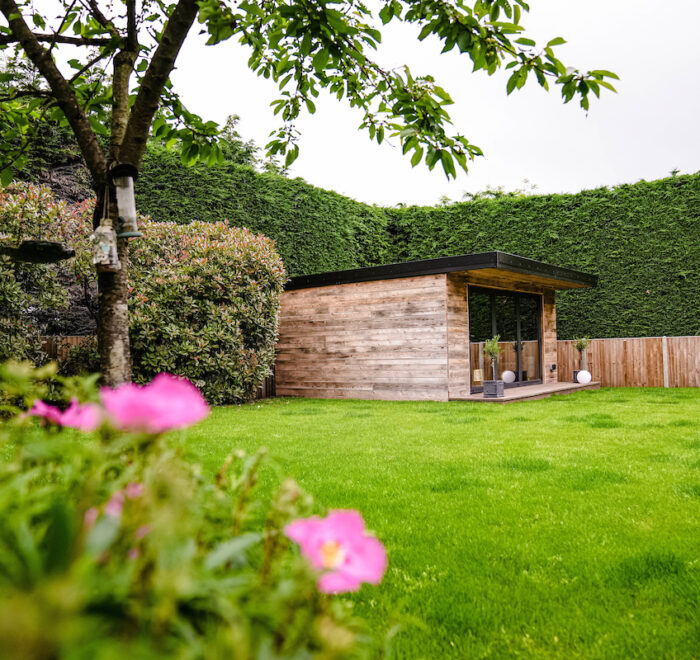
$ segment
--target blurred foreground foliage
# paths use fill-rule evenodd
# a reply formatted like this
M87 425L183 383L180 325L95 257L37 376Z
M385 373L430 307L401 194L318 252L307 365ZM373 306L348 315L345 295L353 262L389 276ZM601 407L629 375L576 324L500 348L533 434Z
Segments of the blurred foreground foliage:
M273 498L262 497L254 485L266 453L230 455L213 479L205 476L181 455L180 434L154 435L122 433L105 426L93 434L42 426L20 412L39 396L96 402L95 379L57 377L54 364L36 370L27 363L0 366L0 391L3 403L0 430L0 647L7 658L324 658L369 657L373 651L344 602L319 594L309 565L292 550L281 530L289 521L309 513L312 502L290 479L282 482ZM117 514L104 503L113 502L116 494L127 493Z

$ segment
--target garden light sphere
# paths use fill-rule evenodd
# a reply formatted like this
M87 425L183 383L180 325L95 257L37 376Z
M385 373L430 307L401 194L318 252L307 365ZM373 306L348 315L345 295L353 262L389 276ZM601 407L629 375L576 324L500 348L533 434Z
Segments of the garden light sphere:
M581 370L577 375L577 379L578 383L585 385L591 382L592 378L591 373L586 370Z
M515 374L512 370L505 370L501 375L501 379L506 383L511 383L515 382L516 375Z

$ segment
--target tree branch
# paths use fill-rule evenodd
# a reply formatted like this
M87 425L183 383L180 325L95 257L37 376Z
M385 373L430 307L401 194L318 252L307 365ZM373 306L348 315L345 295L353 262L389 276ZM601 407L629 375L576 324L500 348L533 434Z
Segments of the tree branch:
M58 35L61 34L71 12L77 1L78 0L72 0L71 4L65 12L60 24L56 30L54 31L54 35ZM53 49L57 42L53 40L49 47L49 55Z
M102 26L108 30L113 37L120 39L121 36L111 20L106 17L100 9L96 1L97 0L88 0L88 6L81 0L81 3Z
M37 42L46 42L53 45L55 43L62 43L80 46L103 46L108 45L112 40L108 38L93 38L75 37L67 35L51 34L32 34ZM0 45L5 45L20 42L20 39L14 34L10 35L0 35Z
M51 93L47 90L35 89L27 89L23 90L18 90L12 93L5 95L0 96L0 102L5 102L14 100L18 98L25 97L30 97L43 98L50 97Z
M145 151L148 136L153 118L159 106L160 98L181 47L197 15L198 9L198 0L179 0L164 29L159 43L144 75L131 111L120 153L120 161L139 168Z
M0 0L0 10L6 17L11 30L26 54L48 83L57 104L63 112L75 135L90 172L95 179L101 179L106 172L107 162L87 117L82 109L72 88L63 76L50 56L27 25L15 0Z
M114 72L112 82L112 90L113 104L111 120L110 161L119 162L121 149L129 118L129 82L138 53L138 43L136 29L135 6L136 0L125 0L127 15L127 26L126 47L118 52L114 60Z

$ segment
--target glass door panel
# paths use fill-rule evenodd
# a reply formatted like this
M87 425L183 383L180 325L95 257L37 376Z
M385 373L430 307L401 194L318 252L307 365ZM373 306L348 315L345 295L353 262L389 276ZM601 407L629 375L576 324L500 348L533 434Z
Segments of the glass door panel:
M513 371L516 380L505 387L513 387L539 381L541 377L541 348L540 333L541 305L540 296L535 295L476 288L469 286L469 342L471 385L472 391L479 391L483 389L483 381L502 377L503 371ZM501 351L497 364L497 373L493 374L490 360L483 353L484 343L496 334L500 335L499 344Z
M470 287L469 292L469 313L471 384L472 388L479 388L483 386L483 381L493 379L490 361L486 359L483 353L484 342L494 335L492 315L493 310L492 297L488 292Z
M517 324L516 295L508 293L493 294L496 326L496 334L500 335L499 344L501 351L497 363L498 378L501 378L504 371L513 371L516 375L518 371L518 358L516 350Z
M541 380L540 337L540 297L523 295L519 299L519 317L521 348L521 366L522 372L520 380L524 382L536 380Z

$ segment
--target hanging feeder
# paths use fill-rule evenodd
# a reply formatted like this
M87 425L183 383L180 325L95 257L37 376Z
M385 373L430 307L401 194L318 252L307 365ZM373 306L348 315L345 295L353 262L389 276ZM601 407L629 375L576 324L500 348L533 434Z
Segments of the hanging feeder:
M0 247L0 254L9 256L12 261L16 262L39 263L54 263L71 258L75 256L75 250L69 249L59 242L40 240L23 240L18 247Z
M107 272L118 272L121 268L121 264L118 256L117 239L111 218L103 217L100 221L100 225L96 228L91 236L93 255L92 261L96 266L98 271Z
M118 164L111 169L110 173L115 187L117 202L118 219L119 223L118 228L117 238L138 238L144 235L138 230L136 209L135 205L134 182L138 174L138 170L133 166L125 164Z

